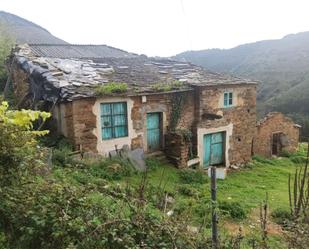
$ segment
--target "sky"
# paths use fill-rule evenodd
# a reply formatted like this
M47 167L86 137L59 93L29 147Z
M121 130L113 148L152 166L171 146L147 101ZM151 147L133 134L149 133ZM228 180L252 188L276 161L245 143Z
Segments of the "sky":
M303 0L87 0L0 0L0 9L23 17L47 29L54 35L68 42L78 44L105 44L140 54L145 54L149 56L171 56L187 50L198 50L212 48L231 48L241 44L253 42L260 40L278 39L288 34L305 31L309 31L309 0Z

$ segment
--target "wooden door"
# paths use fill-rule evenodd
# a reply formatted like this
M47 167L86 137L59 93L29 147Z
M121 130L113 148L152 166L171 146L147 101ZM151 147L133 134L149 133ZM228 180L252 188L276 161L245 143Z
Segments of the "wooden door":
M160 150L161 146L161 140L160 117L160 113L148 113L147 116L147 147L149 152L153 151Z
M279 155L282 151L282 149L281 136L284 134L280 133L274 133L272 139L272 155Z
M215 133L204 135L204 139L203 143L204 147L204 159L203 161L204 167L208 167L214 165L219 165L224 163L224 156L225 136L224 132L218 132L220 133Z

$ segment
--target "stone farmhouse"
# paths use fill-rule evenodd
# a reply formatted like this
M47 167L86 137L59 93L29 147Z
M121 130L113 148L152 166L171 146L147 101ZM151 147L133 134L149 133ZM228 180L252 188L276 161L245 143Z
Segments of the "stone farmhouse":
M257 82L236 77L211 72L189 63L159 58L151 58L130 53L104 45L72 45L26 44L15 48L7 63L14 92L18 100L18 107L38 109L52 112L53 119L50 123L56 131L71 140L77 150L108 156L123 148L129 148L130 151L141 150L146 153L161 151L178 167L187 167L196 163L204 167L215 165L227 167L247 163L255 151L267 156L271 155L264 152L271 150L272 145L263 142L256 137L260 129L266 129L259 124L256 129L256 94ZM294 150L299 137L292 122L286 124L294 127L292 133L286 135L286 144L291 140L287 137L292 135L293 145L288 148ZM269 127L267 135L272 140L272 132L277 127Z

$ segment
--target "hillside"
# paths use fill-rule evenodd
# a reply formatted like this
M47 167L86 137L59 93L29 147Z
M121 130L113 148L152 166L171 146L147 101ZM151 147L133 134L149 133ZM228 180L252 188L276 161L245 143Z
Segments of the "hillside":
M13 36L17 43L42 43L61 44L65 44L66 42L54 36L48 31L40 26L27 20L13 14L8 13L0 10L0 25L5 27L9 33ZM1 35L1 29L0 32Z
M308 97L309 91L309 32L300 33L288 35L279 40L268 40L247 44L241 45L231 49L213 49L197 51L188 51L174 56L180 60L186 60L205 67L211 70L230 73L240 76L261 81L258 91L258 104L259 116L271 111L280 111L290 115L307 127L306 122L309 116L309 101Z

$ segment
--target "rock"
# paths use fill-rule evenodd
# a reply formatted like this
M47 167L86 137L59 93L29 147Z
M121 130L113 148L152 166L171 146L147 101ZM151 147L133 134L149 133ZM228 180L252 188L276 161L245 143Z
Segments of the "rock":
M171 204L175 203L175 199L173 197L169 196L166 198L166 200L167 204Z
M171 216L175 213L173 212L175 211L171 210L166 213L168 217L169 216Z
M188 232L194 233L198 233L198 228L193 226L189 226L188 224L187 228Z

